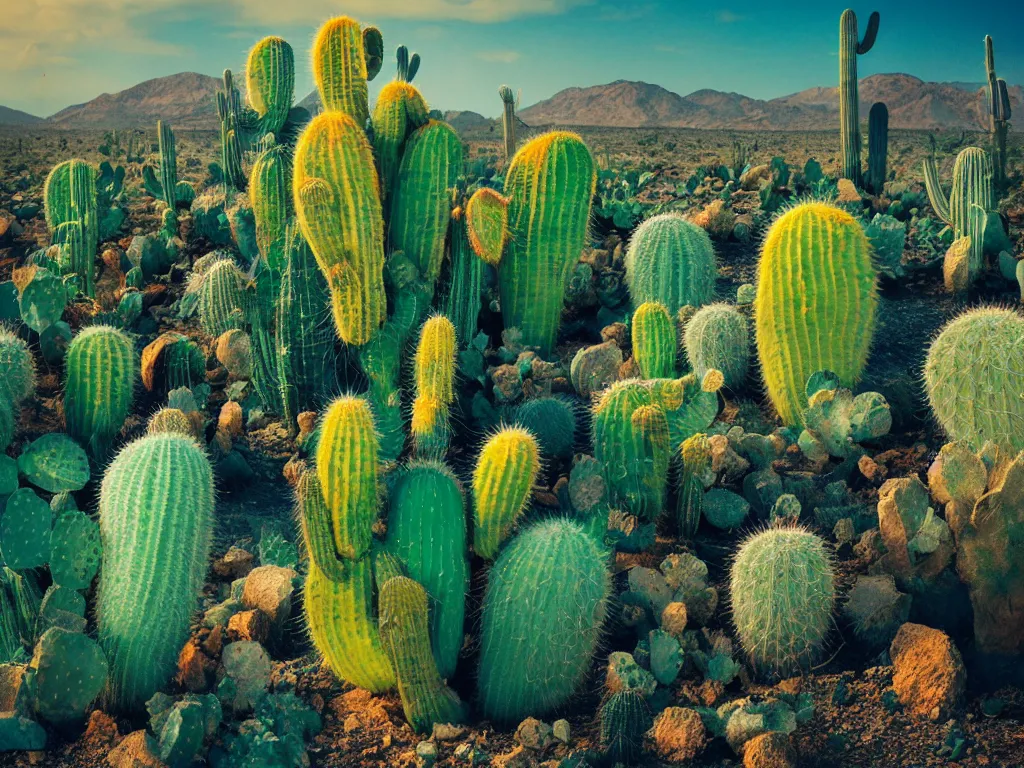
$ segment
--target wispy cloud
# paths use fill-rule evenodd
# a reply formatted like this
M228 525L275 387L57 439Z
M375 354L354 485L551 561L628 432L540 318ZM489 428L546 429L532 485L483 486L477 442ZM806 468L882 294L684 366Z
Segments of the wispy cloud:
M300 4L282 3L278 0L228 0L239 8L236 12L263 23L315 23L340 13L369 21L381 19L457 20L478 23L493 23L531 16L561 14L575 7L593 4L595 0L413 0L351 0L340 4L335 0L308 0ZM201 0L184 0L188 2L197 2Z
M715 18L719 23L730 24L744 20L745 17L727 9L725 9L717 12Z
M495 50L491 51L483 51L477 53L477 58L486 62L509 64L517 62L521 57L520 52L509 50Z
M644 4L635 4L624 7L617 5L607 4L600 6L598 17L599 21L619 22L632 21L644 18L650 15L656 8L655 3L648 3Z

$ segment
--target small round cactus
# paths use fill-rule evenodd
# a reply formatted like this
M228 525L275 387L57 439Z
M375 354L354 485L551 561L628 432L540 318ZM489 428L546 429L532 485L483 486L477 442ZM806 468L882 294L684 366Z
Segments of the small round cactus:
M676 213L667 213L652 217L639 226L633 235L625 259L626 277L634 307L649 301L659 301L674 316L683 305L701 306L709 302L714 294L717 267L715 254L710 238L705 230Z
M786 677L805 670L818 659L831 626L835 594L833 566L824 542L815 534L800 528L770 528L753 535L742 543L731 568L730 585L733 619L742 647L755 667L764 674Z
M0 399L15 407L33 393L35 384L35 370L32 355L25 342L5 328L0 327L0 369L5 373L0 379Z
M193 422L184 412L176 408L164 407L152 415L147 425L148 434L165 433L172 433L195 437L195 430Z
M714 369L721 371L725 386L734 391L742 388L748 374L750 349L748 323L747 318L732 306L722 303L715 303L699 309L686 325L684 340L687 356L697 375L703 377L707 371Z
M245 310L247 298L245 291L245 277L232 260L222 259L214 262L203 276L199 291L199 317L204 332L215 338L234 328L243 328L245 321Z
M100 325L84 329L73 340L67 351L64 410L69 434L88 448L95 458L105 455L127 418L133 399L137 367L134 348L131 339L123 332L113 327Z
M644 736L653 724L650 709L641 693L637 690L625 689L612 694L600 709L600 742L609 764L635 765L642 757Z
M936 418L951 438L965 442L977 451L989 440L1012 455L1024 449L1024 316L1010 309L984 307L961 314L945 327L930 347L924 369L925 382L929 403Z
M675 324L664 305L655 301L649 301L640 305L635 311L632 321L632 338L633 356L644 379L670 378L675 375L677 351L677 345Z
M536 436L543 456L554 458L566 458L572 455L575 442L577 426L576 405L570 398L555 396L535 398L526 401L517 408L515 422Z

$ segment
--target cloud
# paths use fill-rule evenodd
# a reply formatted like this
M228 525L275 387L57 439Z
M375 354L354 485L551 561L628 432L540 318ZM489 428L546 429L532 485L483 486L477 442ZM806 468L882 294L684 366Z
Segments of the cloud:
M495 50L491 51L483 51L476 54L477 58L485 62L509 64L517 62L521 57L520 52L509 50Z
M285 24L292 25L304 23L315 25L327 18L341 14L348 15L361 20L401 19L443 21L464 21L478 23L493 23L531 16L559 15L573 8L593 4L594 0L346 0L308 0L300 4L282 3L278 0L226 0L237 7L237 13L244 15L250 20L268 24Z
M719 23L730 24L742 21L744 17L730 10L726 9L717 12L715 18Z

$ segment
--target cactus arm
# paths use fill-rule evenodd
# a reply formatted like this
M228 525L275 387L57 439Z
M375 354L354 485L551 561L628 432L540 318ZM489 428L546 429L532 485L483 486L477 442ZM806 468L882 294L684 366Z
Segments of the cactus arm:
M466 226L470 244L474 252L486 263L495 267L499 266L508 236L508 200L490 188L480 188L471 197L466 206Z
M515 122L516 118L515 112L516 102L515 96L511 88L503 84L499 89L499 95L503 104L502 126L506 163L510 162L515 154L516 148Z
M872 47L876 39L880 17L877 11L872 14L863 40L858 41L858 27L856 14L848 8L842 13L840 23L839 78L840 117L841 137L843 158L842 163L842 177L850 180L860 187L862 173L860 161L861 141L860 137L857 56L867 53Z
M336 550L330 513L325 504L319 480L315 471L306 469L300 477L296 493L300 526L310 559L316 567L320 569L327 578L336 582L341 581L346 575L343 561L339 558Z
M143 166L142 172L143 174L143 182L145 190L154 198L159 199L163 199L163 188L160 182L157 178L153 167L147 164Z
M384 43L382 34L378 28L373 26L369 26L362 29L362 34L367 74L366 75L367 81L372 81L379 73L383 65L384 53Z
M474 515L474 550L481 558L492 559L526 508L539 467L539 448L533 435L523 428L507 427L494 434L485 444L479 456L473 477Z
M328 21L320 29L313 43L313 66L314 76L325 110L339 111L348 115L361 130L369 116L367 80L368 74L363 32L356 21L346 17L340 17Z
M280 37L270 36L257 43L250 52L246 68L246 89L249 102L259 117L261 134L278 134L287 120L291 109L294 89L294 55L291 46Z
M924 173L926 190L931 204L936 213L943 222L952 227L953 223L951 219L948 197L942 188L936 163L934 156L928 156L923 162Z
M874 11L869 18L868 27L864 35L857 48L857 55L863 55L869 52L872 48L876 40L880 21L880 12Z

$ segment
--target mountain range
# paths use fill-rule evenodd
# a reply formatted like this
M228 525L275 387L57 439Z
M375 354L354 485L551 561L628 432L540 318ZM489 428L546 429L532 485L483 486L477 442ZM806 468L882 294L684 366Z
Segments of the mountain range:
M530 126L597 126L643 128L669 127L762 130L833 130L838 124L838 89L820 87L767 101L705 88L683 97L658 85L634 81L618 81L604 85L568 88L543 101L521 110L518 116ZM214 129L218 126L214 96L221 87L221 79L190 72L149 80L115 94L103 94L88 102L66 108L44 120L0 106L0 124L46 124L58 128L123 128L153 125L160 118L177 128ZM987 126L982 84L927 82L907 74L876 74L860 80L861 115L865 120L870 105L879 100L888 104L891 128L985 130ZM474 112L450 112L446 114L458 130L491 126L493 122ZM1020 85L1009 88L1013 110L1024 113L1024 90ZM304 107L319 108L319 100L315 91L298 102Z

